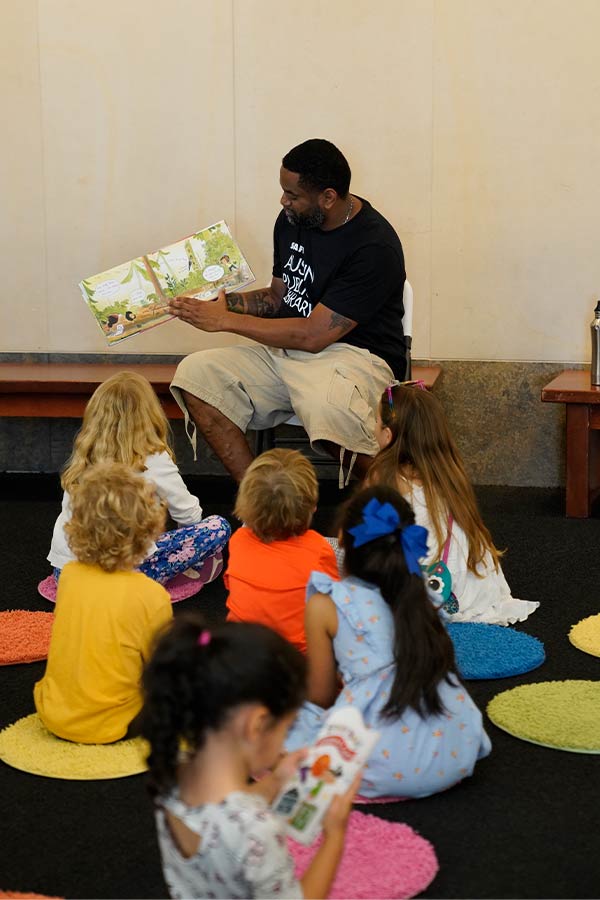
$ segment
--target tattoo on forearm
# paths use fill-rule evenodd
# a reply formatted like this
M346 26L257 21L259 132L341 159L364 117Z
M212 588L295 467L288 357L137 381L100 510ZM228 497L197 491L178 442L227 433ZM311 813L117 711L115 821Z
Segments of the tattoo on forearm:
M279 306L279 301L272 297L268 289L260 290L242 293L232 293L228 294L226 300L228 308L232 312L249 314L258 317L272 317L276 316Z
M248 312L253 315L260 317L272 317L276 316L279 306L279 302L272 297L269 291L257 291L249 294L247 303L248 307Z
M244 297L241 293L234 292L226 295L226 301L228 309L233 312L241 313L245 312L245 308Z
M354 321L334 312L332 312L328 328L328 330L334 330L341 329L341 333L344 334L348 333L355 325Z

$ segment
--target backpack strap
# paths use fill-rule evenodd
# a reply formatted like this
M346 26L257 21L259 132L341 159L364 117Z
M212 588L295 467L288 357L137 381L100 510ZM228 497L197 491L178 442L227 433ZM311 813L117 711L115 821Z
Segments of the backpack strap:
M448 517L448 531L447 538L444 545L442 556L442 563L447 564L449 553L449 549L452 536L453 518L450 514Z

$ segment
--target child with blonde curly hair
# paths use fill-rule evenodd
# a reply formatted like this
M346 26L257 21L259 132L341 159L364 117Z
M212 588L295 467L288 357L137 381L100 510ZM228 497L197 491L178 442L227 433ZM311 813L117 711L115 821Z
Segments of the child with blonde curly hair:
M251 463L240 484L234 514L245 524L232 536L229 546L229 562L224 581L229 593L227 601L228 620L257 622L271 627L302 651L307 651L304 631L304 601L306 585L313 569L337 578L338 570L334 551L326 539L310 527L318 498L318 484L313 464L297 450L275 449L262 454Z
M165 509L152 483L125 465L118 463L101 463L80 474L70 498L70 517L64 528L76 561L67 562L59 580L55 615L45 675L34 687L34 698L38 715L49 730L63 739L85 743L110 743L133 733L132 723L142 708L141 677L144 663L148 660L156 637L172 620L172 609L169 595L164 587L135 569L146 556L149 548L164 527Z
M189 492L178 470L170 444L170 430L168 420L152 387L146 378L136 373L124 371L109 378L98 387L86 406L82 426L76 437L72 454L62 473L61 482L64 492L61 512L55 524L48 560L52 564L57 580L64 565L75 558L67 539L66 526L71 515L70 502L71 494L88 468L98 462L119 462L131 467L153 484L159 498L165 501L170 516L179 527L175 530L161 534L155 543L149 544L146 557L140 561L139 570L163 584L189 569L192 578L201 578L204 584L219 576L223 566L222 551L231 533L229 523L220 516L204 517L198 498Z

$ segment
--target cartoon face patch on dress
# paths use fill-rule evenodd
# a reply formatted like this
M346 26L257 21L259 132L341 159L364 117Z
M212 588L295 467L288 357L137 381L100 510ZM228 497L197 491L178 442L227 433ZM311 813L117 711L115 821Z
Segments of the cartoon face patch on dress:
M448 615L456 614L459 610L458 600L452 591L452 579L451 574L445 562L441 560L433 563L424 569L425 576L428 587L440 597L441 601L440 605Z

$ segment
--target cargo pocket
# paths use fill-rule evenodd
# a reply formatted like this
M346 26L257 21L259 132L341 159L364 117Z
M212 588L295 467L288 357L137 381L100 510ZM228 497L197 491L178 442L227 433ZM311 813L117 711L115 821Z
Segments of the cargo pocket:
M360 423L366 436L373 437L373 429L369 427L369 420L373 413L367 401L364 399L354 381L342 374L339 370L335 370L329 384L327 398L328 402L339 409L350 412Z
M343 413L353 421L348 423L348 427L345 431L342 422L340 422L339 434L340 454L339 483L340 488L349 483L351 474L358 452L357 441L360 434L366 443L374 443L374 427L373 412L367 402L362 396L353 379L345 377L339 370L335 370L331 378L327 394L328 403ZM344 479L344 458L347 449L351 452L347 475ZM359 432L355 431L358 425Z

